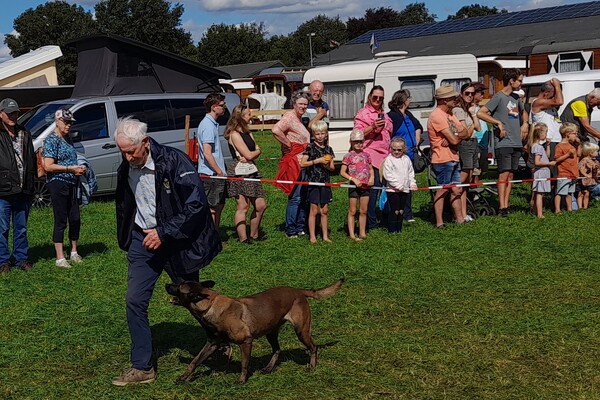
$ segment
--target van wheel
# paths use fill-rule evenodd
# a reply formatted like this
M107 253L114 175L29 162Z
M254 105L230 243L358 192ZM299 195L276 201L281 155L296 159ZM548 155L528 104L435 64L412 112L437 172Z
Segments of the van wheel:
M40 208L47 207L51 205L51 199L50 194L47 187L45 179L36 179L34 182L34 190L32 206Z

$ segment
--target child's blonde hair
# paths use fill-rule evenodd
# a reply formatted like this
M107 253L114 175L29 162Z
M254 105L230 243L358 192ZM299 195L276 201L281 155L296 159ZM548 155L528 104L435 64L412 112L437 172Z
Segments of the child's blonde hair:
M560 127L559 130L560 133L562 138L566 138L568 133L573 132L577 134L579 132L579 128L576 124L568 122L563 122Z
M319 120L321 121L317 121L312 124L311 129L313 133L317 132L328 133L328 126L326 122Z
M591 157L596 151L597 153L600 148L597 144L590 142L584 142L582 145L582 157Z
M534 144L539 142L540 140L540 135L543 131L547 133L548 129L547 125L544 123L539 122L537 123L532 124L529 132L527 146L527 151L530 153Z

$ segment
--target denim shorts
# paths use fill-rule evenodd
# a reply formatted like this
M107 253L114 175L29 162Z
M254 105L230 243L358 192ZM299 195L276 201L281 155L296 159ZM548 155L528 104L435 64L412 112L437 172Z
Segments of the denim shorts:
M497 163L498 172L502 173L503 172L517 171L519 166L519 161L522 155L522 148L514 148L509 147L505 148L495 148L495 156Z
M561 180L557 180L557 190L556 195L566 196L567 194L571 194L575 193L576 181L577 180L565 179L559 179Z
M434 171L437 183L439 185L460 184L460 166L459 162L451 162L432 164L432 167Z

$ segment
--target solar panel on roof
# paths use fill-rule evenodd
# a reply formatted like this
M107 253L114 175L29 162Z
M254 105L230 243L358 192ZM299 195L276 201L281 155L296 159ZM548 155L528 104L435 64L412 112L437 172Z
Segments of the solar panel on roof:
M547 22L558 20L600 15L600 0L586 3L551 7L471 18L455 20L449 20L431 23L382 29L367 32L352 40L347 44L354 44L369 43L373 32L378 40L392 40L447 33L452 33L499 27L504 27L525 24Z

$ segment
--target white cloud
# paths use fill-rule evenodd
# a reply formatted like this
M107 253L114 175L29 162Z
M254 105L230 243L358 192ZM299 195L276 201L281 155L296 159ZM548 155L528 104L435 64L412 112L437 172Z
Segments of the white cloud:
M310 0L306 2L299 2L296 0L200 0L201 7L209 11L249 11L256 12L260 11L269 13L282 14L286 14L305 13L308 9L314 14L327 11L338 12L350 7L354 9L355 5L345 0L336 0L324 1Z
M12 57L10 54L10 49L3 43L1 44L0 45L0 63L1 63L8 60L12 58ZM3 34L2 37L4 36Z
M205 33L209 26L204 24L199 24L190 19L183 22L181 26L187 32L191 33L194 44L197 44L201 39L203 34Z

